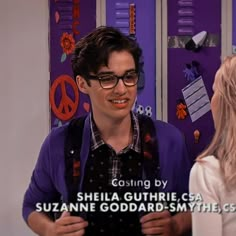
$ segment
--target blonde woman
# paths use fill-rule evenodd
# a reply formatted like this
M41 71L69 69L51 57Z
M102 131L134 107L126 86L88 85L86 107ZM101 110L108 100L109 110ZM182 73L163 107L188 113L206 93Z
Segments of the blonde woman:
M213 87L214 94L211 101L211 106L215 128L215 135L210 145L198 158L191 171L190 178L190 192L197 194L200 193L202 198L202 202L198 202L199 206L201 204L208 207L202 207L201 210L195 208L192 214L193 236L231 236L236 235L236 56L226 58L220 67L215 76Z

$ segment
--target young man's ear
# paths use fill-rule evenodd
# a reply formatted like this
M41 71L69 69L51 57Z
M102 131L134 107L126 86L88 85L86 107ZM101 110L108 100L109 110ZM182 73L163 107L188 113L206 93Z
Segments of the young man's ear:
M80 91L86 94L88 94L87 89L88 85L87 81L81 76L79 74L76 78L76 82L78 87Z

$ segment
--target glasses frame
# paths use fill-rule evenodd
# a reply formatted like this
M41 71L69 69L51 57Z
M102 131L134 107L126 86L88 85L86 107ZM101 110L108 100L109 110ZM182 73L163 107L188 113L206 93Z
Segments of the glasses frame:
M128 87L132 87L136 85L137 85L139 78L139 73L136 71L129 71L131 72L127 72L122 76L118 76L114 74L104 74L106 75L110 75L114 76L117 80L113 87L105 88L102 86L102 80L103 80L101 76L103 75L89 75L89 79L92 80L98 80L100 84L100 86L104 89L112 89L116 87L120 79L121 79L125 86ZM127 85L124 81L125 76L129 75L129 74L133 73L137 74L137 80L135 84L133 85Z

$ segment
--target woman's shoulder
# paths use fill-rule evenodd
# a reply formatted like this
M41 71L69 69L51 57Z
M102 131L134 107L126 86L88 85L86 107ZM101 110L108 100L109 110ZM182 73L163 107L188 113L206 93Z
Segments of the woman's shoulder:
M190 175L190 191L194 191L192 192L199 191L208 192L208 191L212 192L216 192L215 193L219 191L220 186L222 186L222 182L223 182L221 173L219 161L213 156L207 156L203 158L197 161L196 161L191 170Z
M220 165L218 160L215 156L211 155L209 156L207 156L201 159L196 161L193 166L191 172L202 172L207 173L211 175L212 173L215 177L217 173L220 173Z

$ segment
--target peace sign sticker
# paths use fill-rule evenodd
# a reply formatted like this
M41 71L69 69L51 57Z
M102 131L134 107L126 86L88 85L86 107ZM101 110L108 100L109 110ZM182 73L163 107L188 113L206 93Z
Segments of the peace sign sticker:
M60 119L65 121L68 120L73 117L77 109L79 101L79 95L78 88L74 80L68 75L63 74L65 75L61 75L56 79L55 79L50 89L50 95L49 95L51 107L56 117ZM69 88L71 91L71 87L74 94L74 99L68 96ZM59 103L56 98L57 98L58 93L61 95L59 96L60 100Z

